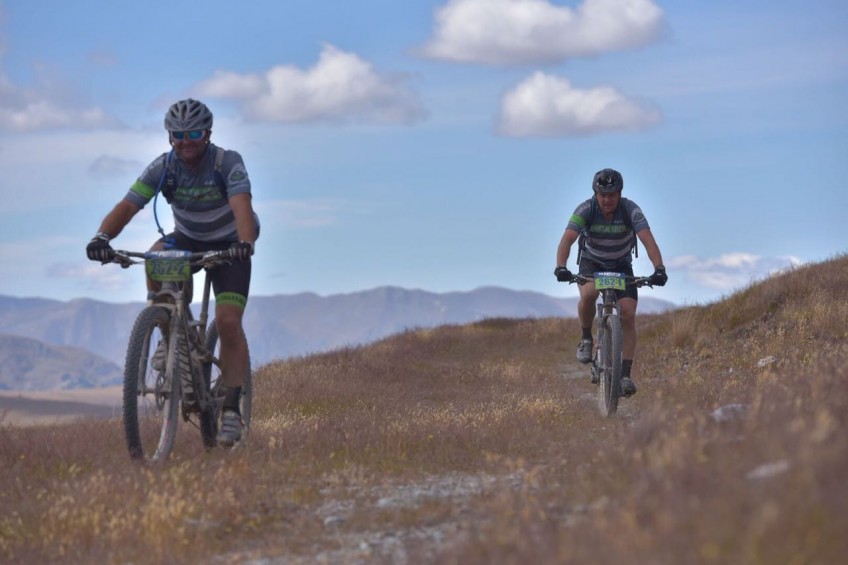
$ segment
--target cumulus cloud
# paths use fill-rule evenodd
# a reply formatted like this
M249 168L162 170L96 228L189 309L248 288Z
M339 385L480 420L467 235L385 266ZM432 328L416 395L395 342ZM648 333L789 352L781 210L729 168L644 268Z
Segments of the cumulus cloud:
M801 265L802 261L798 258L793 256L781 256L767 257L740 252L721 255L717 257L705 258L694 256L680 256L672 258L665 262L670 273L675 272L682 274L691 282L710 290L725 292L736 290L776 273Z
M575 8L557 6L546 0L451 0L435 12L436 26L433 38L420 50L424 56L458 62L508 65L556 62L572 58L593 56L606 52L634 48L648 44L658 37L663 27L663 11L651 0L585 0Z
M131 282L130 277L138 281L144 280L137 272L132 273L120 268L104 268L99 264L86 261L81 250L85 240L77 236L67 235L56 236L48 235L43 237L29 238L22 241L8 241L0 242L0 255L6 263L15 265L14 275L6 284L7 292L20 293L22 289L29 292L28 284L32 281L43 279L67 279L78 287L101 291L118 289ZM55 255L66 257L82 257L74 261L50 263L50 258ZM147 236L146 246L139 249L146 249L150 244L151 237Z
M64 100L49 89L26 88L11 83L5 75L0 72L0 131L27 132L61 128L88 129L119 126L119 122L99 107L85 107L68 100Z
M200 96L235 100L240 104L247 119L288 123L324 121L356 121L378 123L410 123L423 117L424 112L416 95L406 87L404 77L377 72L372 65L355 54L345 52L327 43L323 48L317 63L312 68L302 69L288 65L275 66L262 74L244 74L220 71L194 88Z
M501 135L516 137L549 137L583 135L612 131L627 131L644 129L661 122L661 114L652 104L627 97L616 89L606 86L584 89L574 88L568 80L540 72L536 72L505 94L502 100L498 126Z
M39 84L32 88L13 83L2 69L0 69L0 132L6 131L20 133L54 129L72 128L85 130L103 127L115 127L120 125L119 121L105 112L102 108L87 106L76 101L68 94L74 90L65 84L58 84L53 77L41 76ZM3 30L5 19L4 7L0 3L0 59L6 54L6 45Z

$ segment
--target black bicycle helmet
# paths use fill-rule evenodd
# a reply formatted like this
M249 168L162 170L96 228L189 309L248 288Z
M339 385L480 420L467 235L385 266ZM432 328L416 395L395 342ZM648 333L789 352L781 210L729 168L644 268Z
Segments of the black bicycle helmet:
M171 106L166 114L164 121L165 129L169 131L181 131L208 130L212 128L213 122L213 115L206 105L199 101L189 98L175 103Z
M621 174L617 171L613 169L607 168L596 173L593 180L593 191L607 194L610 193L621 192L623 189L623 179Z

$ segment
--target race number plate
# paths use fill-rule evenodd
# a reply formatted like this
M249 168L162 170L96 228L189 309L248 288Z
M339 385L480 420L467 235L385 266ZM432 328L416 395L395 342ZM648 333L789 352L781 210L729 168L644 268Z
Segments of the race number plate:
M611 289L623 291L626 289L626 276L624 273L606 272L598 272L594 274L595 288L598 290Z
M154 251L148 252L145 256L146 261L145 266L147 274L152 280L163 282L175 282L186 281L190 279L192 275L189 257L192 252L179 250L169 250L165 251Z

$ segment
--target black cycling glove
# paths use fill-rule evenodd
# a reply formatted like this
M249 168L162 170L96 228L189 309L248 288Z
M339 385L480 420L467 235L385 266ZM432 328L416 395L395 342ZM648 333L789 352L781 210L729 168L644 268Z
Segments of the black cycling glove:
M664 266L660 265L655 268L655 272L649 277L649 284L657 286L664 286L668 280L668 277Z
M229 249L232 259L239 261L248 261L254 252L254 246L252 243L245 241L241 241L232 244Z
M93 237L86 247L86 253L89 260L105 263L111 262L115 258L115 253L110 244L110 236L102 231Z
M557 266L554 271L557 281L562 282L572 282L574 277L567 267L563 266Z

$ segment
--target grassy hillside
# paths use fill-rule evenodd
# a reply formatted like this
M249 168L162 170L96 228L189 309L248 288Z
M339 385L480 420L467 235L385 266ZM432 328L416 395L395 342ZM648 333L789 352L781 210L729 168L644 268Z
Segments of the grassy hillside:
M0 333L0 390L7 389L19 390L72 389L84 387L100 387L121 384L123 377L122 368L84 349L76 347L58 346L30 338Z
M216 556L226 563L264 557L268 563L354 562L525 563L831 563L848 558L848 437L848 304L848 258L842 257L767 280L716 304L639 318L640 353L634 373L641 392L623 402L612 420L599 417L586 368L573 361L578 332L575 320L500 320L405 333L367 346L262 367L256 379L255 423L249 445L233 452L202 451L199 432L184 426L171 461L160 467L137 466L127 459L119 420L30 428L0 427L0 505L0 560L88 562L192 562Z

